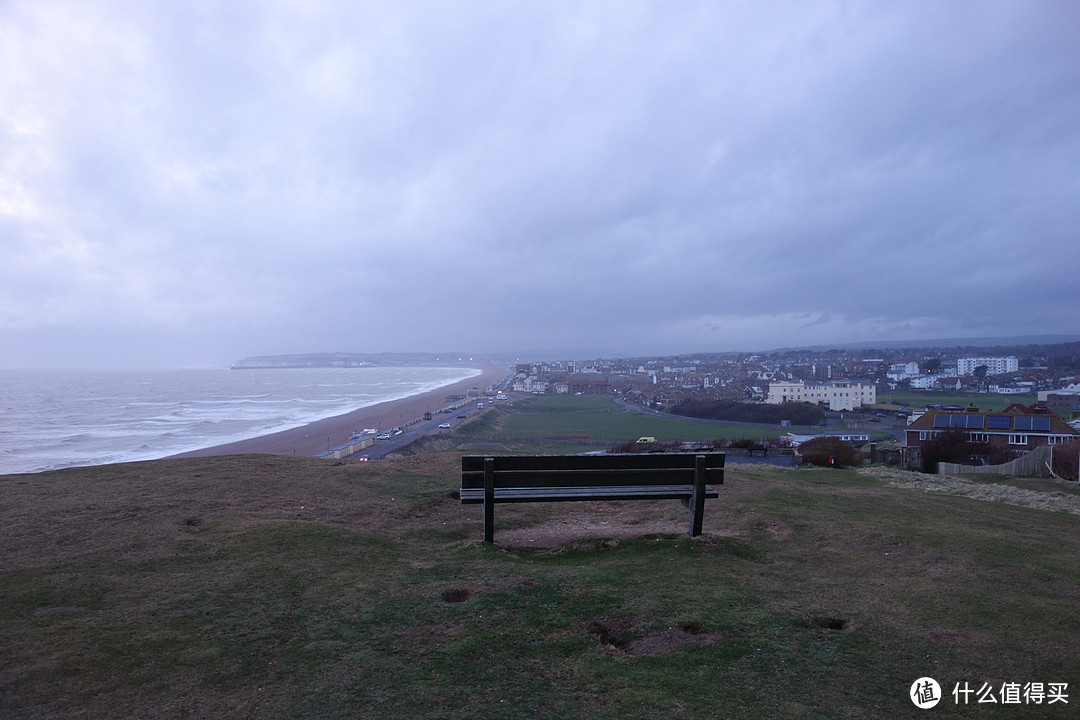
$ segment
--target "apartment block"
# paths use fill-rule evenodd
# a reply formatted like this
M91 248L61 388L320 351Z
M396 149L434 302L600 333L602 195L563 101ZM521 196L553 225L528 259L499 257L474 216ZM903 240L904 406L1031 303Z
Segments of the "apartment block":
M845 380L831 380L826 382L806 384L802 381L790 382L775 382L770 384L767 402L771 404L780 404L784 402L808 402L828 404L830 410L853 410L862 406L876 404L876 390L875 385Z

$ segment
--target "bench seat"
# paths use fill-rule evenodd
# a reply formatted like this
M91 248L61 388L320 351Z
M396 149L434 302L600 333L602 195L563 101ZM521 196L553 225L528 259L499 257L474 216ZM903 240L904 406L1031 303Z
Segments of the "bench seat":
M691 498L693 493L693 485L649 485L642 486L566 487L526 488L496 488L494 492L495 502L500 503L557 501L594 501L657 499L672 499L687 500ZM461 504L482 504L484 500L484 488L461 489ZM705 499L714 499L719 497L718 492L706 485Z

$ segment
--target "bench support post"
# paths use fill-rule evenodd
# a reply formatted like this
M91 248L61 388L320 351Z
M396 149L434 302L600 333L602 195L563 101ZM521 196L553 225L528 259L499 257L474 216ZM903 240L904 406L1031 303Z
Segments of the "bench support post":
M698 454L695 458L694 481L692 495L690 499L690 524L689 537L701 536L704 510L705 492L706 457Z
M494 458L489 457L484 459L484 539L486 543L493 543L494 525Z

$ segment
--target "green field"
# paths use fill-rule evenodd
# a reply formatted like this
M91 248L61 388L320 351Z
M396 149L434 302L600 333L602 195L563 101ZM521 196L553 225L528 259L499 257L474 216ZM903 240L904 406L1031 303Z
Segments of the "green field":
M742 425L731 423L699 421L668 416L664 417L627 410L609 396L570 396L544 395L513 400L512 405L502 405L459 428L458 433L463 435L494 436L516 439L533 439L566 436L583 436L597 441L614 442L632 441L644 436L654 437L658 440L706 441L721 438L732 440L745 438L756 440L784 435L790 432L811 431L805 428Z
M1014 403L1030 405L1037 401L1037 395L1002 395L979 393L960 393L907 391L878 395L878 407L904 406L917 410L929 405L957 405L965 407L973 405L983 412L1001 410Z
M1075 717L1080 685L1080 564L1080 521L1075 495L1027 488L1048 502L1046 510L1011 503L1008 483L995 482L1003 500L991 502L918 489L919 475L903 474L904 486L885 474L743 466L729 468L719 500L707 503L703 537L685 537L686 511L678 502L566 503L498 507L495 546L483 546L481 508L457 502L459 454L441 453L361 463L290 457L244 456L157 461L0 478L5 501L0 507L0 718L612 718L792 718ZM1068 683L1069 704L955 707L954 686ZM939 680L946 697L934 711L918 710L907 697L912 682L925 675Z

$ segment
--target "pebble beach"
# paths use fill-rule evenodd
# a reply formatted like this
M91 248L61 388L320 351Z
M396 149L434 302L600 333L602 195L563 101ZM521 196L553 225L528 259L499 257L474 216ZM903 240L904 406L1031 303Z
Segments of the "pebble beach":
M199 457L236 454L262 454L314 456L347 442L354 432L367 428L376 428L381 432L407 423L423 416L425 412L436 412L449 404L449 397L464 395L472 391L481 391L506 376L510 370L504 367L483 367L481 374L454 384L405 398L376 404L341 415L313 422L303 426L240 441L201 449L181 454L175 457Z

